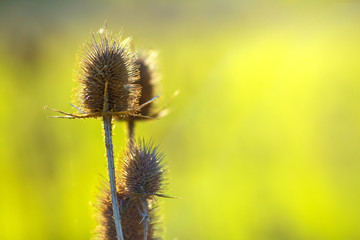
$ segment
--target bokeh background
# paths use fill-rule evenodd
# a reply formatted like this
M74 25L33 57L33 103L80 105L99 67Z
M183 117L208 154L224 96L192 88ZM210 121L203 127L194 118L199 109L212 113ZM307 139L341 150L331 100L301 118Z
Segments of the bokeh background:
M107 174L101 120L71 120L46 118L54 113L43 109L44 105L67 111L73 111L69 105L75 84L72 80L76 54L90 37L90 30L97 31L107 19L108 27L116 33L122 31L124 36L132 36L137 49L159 49L159 66L162 76L162 96L157 106L165 105L175 91L181 92L171 104L169 115L161 120L138 124L136 134L160 144L170 170L168 195L182 198L160 200L165 239L187 239L302 240L360 240L360 3L356 1L325 0L321 1L265 1L212 0L152 1L34 1L1 1L0 6L0 223L0 239L89 239L96 224L93 215L101 178ZM126 133L124 124L115 124L115 150L118 157L124 146Z

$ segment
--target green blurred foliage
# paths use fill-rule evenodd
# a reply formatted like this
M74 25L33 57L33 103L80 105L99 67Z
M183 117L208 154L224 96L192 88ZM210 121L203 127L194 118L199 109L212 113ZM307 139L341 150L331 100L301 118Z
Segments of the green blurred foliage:
M69 104L75 84L72 80L76 54L89 36L89 31L99 29L106 19L111 30L133 38L136 49L159 49L163 94L157 105L165 104L177 89L181 94L172 102L170 115L160 120L138 124L135 134L148 138L161 145L170 169L168 195L182 198L160 200L166 239L333 240L360 240L360 181L359 177L360 165L360 4L356 1L180 1L158 1L111 1L26 1L2 2L0 6L0 77L2 85L0 89L0 239L89 239L95 226L93 205L106 169L105 151L100 120L67 120L46 118L54 113L42 110L44 105L72 112ZM125 142L125 125L115 124L115 154L120 155Z

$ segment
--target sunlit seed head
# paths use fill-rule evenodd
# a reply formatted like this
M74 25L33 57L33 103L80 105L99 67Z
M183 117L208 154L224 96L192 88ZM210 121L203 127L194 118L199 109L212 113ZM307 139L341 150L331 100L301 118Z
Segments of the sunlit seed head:
M139 57L136 62L140 73L140 78L135 82L140 84L142 88L141 92L141 96L139 100L140 105L146 102L155 97L155 93L158 82L158 76L156 63L157 53L158 52L150 51L146 53L140 54L139 53ZM152 112L152 102L141 109L141 114L145 116L151 116Z
M137 57L136 63L139 73L139 78L134 83L141 85L141 95L139 99L139 105L143 104L156 97L156 92L158 92L159 84L159 75L157 67L157 60L158 52L150 50L146 52L139 52ZM142 107L139 113L144 116L157 117L157 114L152 102ZM117 120L145 120L150 118L146 118L135 116L128 116L126 117L118 117Z
M131 39L121 40L120 36L113 37L111 33L106 30L106 28L101 28L97 34L92 33L92 39L84 48L83 54L78 63L78 70L75 79L81 84L76 91L78 105L86 114L99 113L106 111L111 112L120 112L132 110L138 108L141 86L135 83L139 77L138 70L135 62L137 58L135 53L131 50L130 45Z
M121 181L129 195L138 195L148 197L161 194L164 184L165 177L164 174L164 167L162 162L163 156L158 150L158 147L154 147L149 143L143 141L140 143L134 143L132 146L125 154L122 158L123 162L122 177Z
M140 224L143 218L140 212L142 209L141 198L135 198L128 195L125 191L124 186L119 185L117 193L118 201L120 205L121 214L121 220L124 240L144 240L144 228L143 224ZM96 205L97 209L97 216L96 216L98 224L95 231L94 239L103 240L112 240L116 239L116 232L113 214L110 191L108 186L104 183L103 191L99 197ZM162 233L158 218L156 215L156 205L154 205L155 201L151 200L149 201L149 219L150 221L147 240L162 239L157 236Z

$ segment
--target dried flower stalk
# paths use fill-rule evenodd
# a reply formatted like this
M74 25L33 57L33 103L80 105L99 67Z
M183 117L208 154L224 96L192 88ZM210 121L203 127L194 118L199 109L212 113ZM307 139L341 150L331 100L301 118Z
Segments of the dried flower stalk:
M152 147L152 145L143 141L139 144L134 143L133 147L124 153L122 157L122 167L119 175L121 180L118 183L118 199L120 203L122 227L125 240L149 240L160 239L156 237L157 222L155 214L156 204L155 197L167 197L162 194L164 186L165 174L164 166L162 162L163 157L156 147ZM98 217L99 224L96 230L96 239L113 239L116 235L114 222L112 218L112 209L109 200L110 193L107 189L101 198L99 207L100 213Z
M60 117L73 119L76 118L93 118L102 117L104 125L105 141L107 151L108 165L112 204L117 235L118 239L123 240L119 207L117 196L114 163L112 136L112 120L113 116L141 116L138 112L152 100L140 106L138 104L141 86L135 82L139 77L137 67L135 63L136 59L136 54L130 50L130 38L120 42L120 36L113 38L111 34L107 31L106 26L98 32L98 40L94 33L92 35L92 41L88 43L84 50L84 55L80 57L79 66L75 79L81 85L74 91L77 98L76 104L81 113L80 115L67 113L54 109L50 109L65 115Z

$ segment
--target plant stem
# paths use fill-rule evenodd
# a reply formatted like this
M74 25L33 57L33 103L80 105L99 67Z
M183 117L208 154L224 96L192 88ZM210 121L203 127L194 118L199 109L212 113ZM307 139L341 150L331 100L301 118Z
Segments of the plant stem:
M129 148L131 150L133 146L135 139L134 140L134 135L135 121L131 119L127 121L128 130L128 134Z
M146 197L142 197L141 200L143 210L142 215L143 219L142 219L144 226L144 240L147 240L148 236L148 232L150 220L148 204Z
M131 119L127 121L128 125L128 137L129 139L133 139L134 135L134 133L135 121Z
M115 224L117 235L117 239L120 240L124 240L123 236L121 224L120 211L118 200L117 198L116 185L114 166L113 141L112 143L112 116L110 115L106 116L106 114L103 118L105 135L105 143L107 152L108 164L109 178L110 182L111 194L113 208L113 212Z

